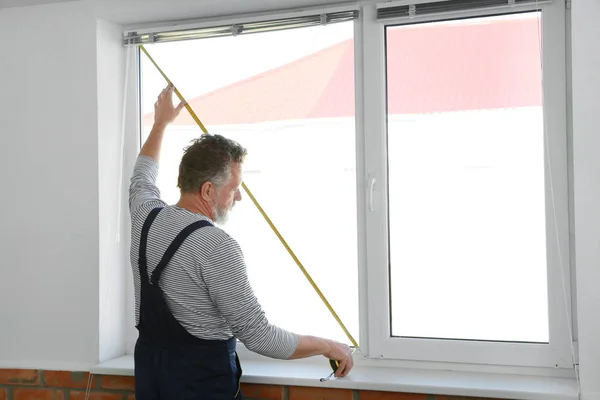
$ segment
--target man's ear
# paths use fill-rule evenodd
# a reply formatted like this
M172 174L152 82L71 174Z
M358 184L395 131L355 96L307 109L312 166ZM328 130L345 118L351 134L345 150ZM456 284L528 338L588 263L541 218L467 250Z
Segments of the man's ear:
M212 182L207 181L201 186L199 194L201 198L205 201L210 201L212 193L215 189L214 184L213 186Z

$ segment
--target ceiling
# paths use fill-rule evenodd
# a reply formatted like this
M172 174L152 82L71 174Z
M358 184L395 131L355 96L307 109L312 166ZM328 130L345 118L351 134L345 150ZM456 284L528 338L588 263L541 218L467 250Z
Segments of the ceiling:
M67 2L73 0L0 0L0 9L4 8L17 7L21 7L37 5L54 3Z

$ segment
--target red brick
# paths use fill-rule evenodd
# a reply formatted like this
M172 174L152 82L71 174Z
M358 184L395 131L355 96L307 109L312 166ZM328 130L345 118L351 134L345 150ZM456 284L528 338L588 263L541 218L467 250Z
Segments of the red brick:
M0 400L7 400L8 398L8 389L6 388L0 388Z
M31 386L40 386L40 375L38 370L23 369L0 369L0 384L8 385Z
M359 391L359 400L428 400L428 396L423 394L401 393L392 392L374 391Z
M127 400L135 400L135 394L129 394L127 398Z
M14 388L13 391L13 400L56 400L56 392L54 389L32 388Z
M289 388L289 400L352 400L352 391L344 389L319 388L313 387L306 387L294 386Z
M241 388L242 394L244 398L266 400L282 400L284 395L284 387L277 385L248 384L241 384Z
M56 371L55 371L44 371L43 386L61 388L75 388L86 389L88 386L88 380L90 384L90 388L96 388L95 380L89 380L89 373L85 372Z
M119 393L112 393L93 391L89 393L88 400L125 400L126 395ZM86 391L71 391L70 395L68 400L86 400Z
M100 377L100 387L103 389L126 390L130 391L134 391L134 376L120 376L104 375Z
M436 395L434 400L493 400L493 399L474 397L456 396L442 395Z

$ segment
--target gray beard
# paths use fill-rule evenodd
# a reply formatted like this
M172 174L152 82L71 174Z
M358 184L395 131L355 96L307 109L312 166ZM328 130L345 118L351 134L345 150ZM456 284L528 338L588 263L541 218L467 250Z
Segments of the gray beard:
M221 210L220 210L215 207L213 209L213 214L215 217L215 223L219 225L224 225L228 221L229 215L230 212L233 207L233 204L229 209Z

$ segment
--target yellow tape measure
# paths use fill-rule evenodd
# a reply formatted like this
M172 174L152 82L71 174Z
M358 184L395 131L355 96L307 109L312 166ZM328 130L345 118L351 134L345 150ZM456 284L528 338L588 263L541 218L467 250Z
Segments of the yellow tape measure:
M356 350L358 344L348 330L316 284L300 261L289 246L259 203L246 185L242 181L242 187L263 217L302 272L346 335ZM148 58L165 80L174 87L174 92L182 102L186 100L176 87L157 64L144 47L143 45L139 45L140 49ZM209 133L189 104L186 101L185 107L193 119L205 135ZM339 365L336 361L330 359L330 364L335 371Z

